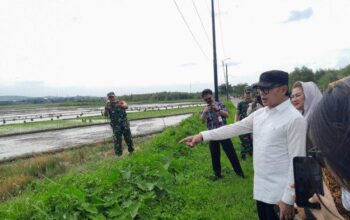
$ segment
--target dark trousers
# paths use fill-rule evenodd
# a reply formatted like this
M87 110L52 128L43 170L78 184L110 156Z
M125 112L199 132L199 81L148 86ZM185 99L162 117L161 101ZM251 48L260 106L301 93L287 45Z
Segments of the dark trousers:
M256 201L257 210L259 218L259 220L279 220L279 218L277 212L278 209L276 205L272 204L265 203L260 201Z
M221 176L221 172L220 153L220 143L222 147L232 166L234 170L237 175L243 175L243 172L238 159L232 143L230 139L225 139L227 140L214 141L210 141L209 144L212 162L212 166L215 174L217 176Z

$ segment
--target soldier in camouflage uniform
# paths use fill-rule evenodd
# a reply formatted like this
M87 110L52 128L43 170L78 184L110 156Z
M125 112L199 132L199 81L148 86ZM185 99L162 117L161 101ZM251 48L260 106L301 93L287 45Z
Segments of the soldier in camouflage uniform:
M128 106L126 102L121 100L117 100L117 98L114 93L115 92L110 92L107 94L108 100L105 107L104 115L108 117L110 119L110 123L113 131L114 146L116 155L121 156L123 151L122 150L122 136L124 136L124 139L128 147L129 154L130 153L134 151L132 138L129 123L127 117L126 108L127 110Z
M248 86L246 88L245 86L244 96L245 100L239 102L237 107L235 121L239 121L247 117L247 110L249 106L249 103L253 102L252 101L252 95L253 91L252 87ZM239 136L241 143L241 157L243 160L245 159L247 154L248 154L252 155L253 149L253 143L252 139L251 134L245 134Z

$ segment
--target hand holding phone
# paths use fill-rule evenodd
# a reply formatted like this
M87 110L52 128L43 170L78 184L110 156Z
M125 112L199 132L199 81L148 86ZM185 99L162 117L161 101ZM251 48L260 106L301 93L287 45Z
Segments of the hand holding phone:
M322 173L320 165L311 157L293 157L293 164L294 176L296 204L300 207L305 207L315 209L320 209L320 204L313 204L308 201L310 197L312 197L315 193L323 195Z

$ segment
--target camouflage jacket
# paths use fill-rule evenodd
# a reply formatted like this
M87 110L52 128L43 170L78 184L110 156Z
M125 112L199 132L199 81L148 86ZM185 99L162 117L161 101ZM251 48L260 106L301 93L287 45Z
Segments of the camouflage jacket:
M240 121L241 120L245 118L246 116L247 118L247 110L249 106L249 103L246 101L241 101L240 103L239 101L237 108L237 112L239 116Z
M105 116L109 117L110 121L111 119L111 126L120 125L128 122L126 110L122 108L117 105L117 102L107 102L106 106L105 107Z

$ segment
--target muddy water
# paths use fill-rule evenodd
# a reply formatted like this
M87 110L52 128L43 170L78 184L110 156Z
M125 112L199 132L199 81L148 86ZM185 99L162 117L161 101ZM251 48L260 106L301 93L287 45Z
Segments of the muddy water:
M31 134L0 138L0 161L36 153L51 151L64 148L69 148L83 144L98 142L102 141L112 136L112 131L109 125L96 125L96 126L68 129ZM131 131L133 136L138 135L146 134L163 130L165 127L175 125L179 123L190 116L192 114L185 114L187 115L174 116L142 120L135 120L130 122Z
M0 109L0 124L14 124L35 121L42 121L55 120L76 118L90 116L98 116L103 113L104 107L97 107L93 108L89 107L43 107L39 108L7 109ZM182 103L172 103L152 104L148 104L130 105L127 112L136 112L150 110L157 110L177 108L184 108L194 106L200 106L204 103L194 102L184 102Z

